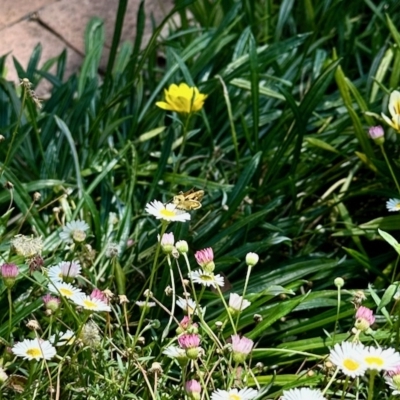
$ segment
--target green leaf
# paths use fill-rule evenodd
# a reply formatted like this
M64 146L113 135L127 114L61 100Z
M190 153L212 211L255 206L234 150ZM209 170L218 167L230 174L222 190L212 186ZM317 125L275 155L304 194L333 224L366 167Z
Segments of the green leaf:
M396 252L400 255L400 246L396 239L388 233L380 229L378 229L378 231L382 238L393 247Z

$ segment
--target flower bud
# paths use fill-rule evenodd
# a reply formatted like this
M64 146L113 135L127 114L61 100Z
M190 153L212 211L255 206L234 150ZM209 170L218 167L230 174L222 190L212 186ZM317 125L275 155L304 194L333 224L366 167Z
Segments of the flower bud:
M179 253L184 254L188 252L188 243L186 241L182 240L175 242L175 246Z
M337 288L342 288L344 285L344 279L340 277L336 277L338 278L335 278L334 283Z
M259 257L258 254L251 252L249 252L246 256L246 264L251 267L255 266L258 262L259 261Z
M0 275L2 276L5 286L9 289L11 289L14 285L17 277L19 273L19 271L18 267L14 264L2 264L0 268Z
M371 126L369 129L368 133L370 138L373 139L376 144L380 146L383 145L384 141L385 141L384 132L382 126Z
M190 398L192 400L200 400L201 388L201 386L199 382L195 380L191 380L185 383L185 390L187 394Z

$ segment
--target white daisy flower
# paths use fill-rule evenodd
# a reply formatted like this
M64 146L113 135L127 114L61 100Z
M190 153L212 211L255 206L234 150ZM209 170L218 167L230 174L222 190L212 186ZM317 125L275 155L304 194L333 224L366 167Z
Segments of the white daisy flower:
M61 332L57 335L52 335L50 338L50 342L56 346L73 345L76 339L75 333L71 330L67 330L65 333Z
M146 306L147 308L151 308L156 306L156 304L157 303L148 301L146 305L146 301L136 301L135 304L140 307L144 307Z
M211 286L215 288L218 286L224 287L224 278L220 275L215 275L211 272L207 272L200 269L196 271L192 271L189 276L191 280L195 283L198 283L208 287Z
M86 233L89 229L89 225L84 221L78 220L76 221L72 221L67 223L62 230L59 235L62 240L67 243L73 243L74 241L81 242L86 239Z
M44 359L49 360L56 355L56 350L49 341L35 338L31 340L27 339L14 345L11 350L16 356L21 357L25 359L31 360L35 359L37 361Z
M51 281L58 282L71 278L72 279L76 277L81 271L81 267L79 261L63 261L56 265L49 268L48 272L48 276Z
M341 369L341 371L346 375L355 378L355 377L364 375L367 368L363 358L364 345L347 342L342 342L341 344L337 343L331 351L330 354L330 361Z
M58 265L54 265L54 266L49 267L47 274L50 281L55 282L62 282L62 274L61 269Z
M368 369L371 369L379 371L387 371L392 370L397 367L400 363L400 354L392 348L383 349L370 346L371 347L365 347L363 353L363 359L366 364Z
M251 301L246 300L241 296L235 293L230 293L229 302L229 307L233 310L237 312L243 311L245 309L251 305Z
M399 376L398 376L394 378L390 376L385 376L385 381L388 386L393 390L392 394L393 396L398 395L400 395L400 385L398 381L399 381Z
M80 296L83 294L81 290L80 289L75 287L69 283L61 282L56 282L50 281L48 288L52 293L58 294L66 298L72 299L72 297Z
M164 204L158 200L154 200L154 201L147 204L145 208L146 212L154 216L158 219L162 219L166 221L173 221L184 222L190 220L191 217L190 214L181 210L177 209L175 204L170 203Z
M252 400L258 395L258 391L251 388L244 388L239 390L237 389L232 389L228 391L224 390L218 389L211 394L211 400Z
M176 302L177 305L185 312L190 315L192 315L195 311L196 309L196 315L199 310L201 313L201 309L200 306L197 306L195 301L189 297L186 299L187 298L182 298L178 296L178 300Z
M400 211L400 199L393 198L386 202L386 208L389 210L387 211L393 212Z
M326 400L321 391L316 389L317 390L306 388L299 388L301 389L295 388L297 389L291 389L287 391L283 391L283 395L280 400Z
M82 307L87 310L99 312L106 311L106 312L110 312L111 310L110 306L104 302L96 298L91 297L83 294L80 294L73 296L71 300L77 305Z
M173 345L166 347L162 353L167 356L171 358L178 358L185 359L187 358L186 353L184 349Z

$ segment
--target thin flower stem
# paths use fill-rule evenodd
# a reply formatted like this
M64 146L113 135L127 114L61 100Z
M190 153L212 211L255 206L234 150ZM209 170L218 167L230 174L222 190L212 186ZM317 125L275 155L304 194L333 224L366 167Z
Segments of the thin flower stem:
M149 284L149 291L151 291L154 282L156 270L157 270L157 265L161 247L160 241L165 232L169 223L165 222L164 220L161 226L160 239L157 243L156 251L151 272ZM133 348L136 344L140 334L146 312L147 306L149 300L149 296L146 296L145 304L142 310L136 331L133 342Z
M341 400L344 400L348 386L349 386L349 376L346 376L346 378L343 386Z
M383 155L385 159L387 165L389 169L393 179L396 185L397 189L400 195L400 187L398 182L391 165L387 156L383 145L381 145L380 148Z
M191 115L190 113L189 113L186 118L185 122L183 126L182 139L182 141L178 155L176 164L175 165L173 171L175 173L179 172L179 168L181 163L181 161L185 147L188 130L189 123Z
M170 316L169 320L162 334L161 341L165 339L169 332L172 321L174 317L176 301L176 291L174 275L173 269L171 261L170 254L168 254L167 257L167 261L169 266L171 282L172 290L172 302Z
M396 261L393 271L391 281L392 284L394 282L396 278L398 265L400 258L400 257L398 254Z
M322 395L324 395L327 391L331 385L335 380L337 373L338 375L339 369L340 368L336 368L336 369L330 380L327 385L322 392Z
M237 334L236 325L233 320L232 315L226 302L219 286L220 285L216 285L217 290L220 297L223 303L226 310L235 335Z
M197 314L198 315L203 328L204 328L207 333L218 345L222 350L223 346L216 335L215 335L213 331L208 325L204 319L202 313L199 308L199 310ZM196 308L200 306L199 305L198 299L194 286L193 282L191 279L191 284L193 296L196 304ZM191 270L189 260L186 253L184 253L184 258L189 272L190 274ZM203 287L201 292L199 298L201 298L205 288Z
M243 301L244 300L247 289L248 284L252 268L252 266L248 266L245 282L243 290L242 297L239 309L240 310L237 315L236 318L236 322L235 326L237 330L239 322Z
M341 301L341 289L342 288L338 287L338 291L337 310L334 329L332 341L333 346L335 343L336 332L337 332L339 318Z
M8 333L8 339L11 339L12 325L12 303L11 288L8 288L8 294L9 312L9 316Z
M205 383L202 371L201 371L197 362L195 362L195 368L198 374L204 393L208 400L210 399L208 392L206 383ZM185 384L185 382L182 383Z

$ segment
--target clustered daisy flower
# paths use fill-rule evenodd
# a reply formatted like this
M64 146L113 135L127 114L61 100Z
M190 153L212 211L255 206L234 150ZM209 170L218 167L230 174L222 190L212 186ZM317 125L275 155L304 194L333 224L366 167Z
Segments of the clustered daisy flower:
M171 345L167 347L166 347L162 353L167 356L171 358L181 359L183 360L187 360L187 358L186 353L184 349L180 347L172 345Z
M74 221L68 222L62 230L59 235L62 241L66 242L64 243L83 242L86 238L86 233L89 229L89 225L84 221L78 220Z
M250 388L236 389L237 388L229 390L224 390L218 389L211 394L211 400L252 400L258 395L258 391L254 389Z
M330 361L334 364L339 367L344 374L351 377L361 376L365 374L366 370L385 371L390 371L396 368L396 366L400 365L400 354L391 348L383 349L379 347L368 346L367 347L360 343L341 342L336 344L330 353Z
M280 400L326 400L321 391L317 389L303 388L294 388L296 389L291 389L287 391L283 391L283 395Z
M198 306L194 300L189 297L187 298L182 298L178 296L178 300L176 302L177 305L185 312L189 315L191 315L199 310L201 311L200 306Z
M386 202L386 208L387 208L389 212L393 212L400 211L400 199L394 198L392 198Z
M387 376L385 376L385 380L389 387L393 390L392 395L400 395L400 364L388 372L387 371Z
M230 293L229 300L229 311L234 314L240 313L242 311L251 305L251 302L245 299L241 296L235 293Z
M70 282L79 275L81 271L81 267L79 261L63 261L58 264L49 268L48 272L48 276L51 281L56 282L56 281L61 282L63 281Z
M353 378L364 375L367 368L364 362L362 355L362 345L348 342L343 342L341 343L337 343L331 351L330 354L330 361L338 367L344 374Z
M16 343L12 348L12 352L17 356L29 360L34 360L38 361L41 359L49 360L56 355L56 350L49 341L35 338L31 340L26 338L24 341Z
M168 222L175 222L173 221L181 222L189 221L191 217L190 214L184 211L177 209L175 204L170 203L164 204L158 200L154 200L145 206L145 211L150 214L156 217L157 219L161 219Z
M72 301L77 305L82 307L83 309L91 311L101 312L103 311L110 312L111 310L110 306L103 301L97 298L82 294L80 294L72 297Z
M82 292L79 288L73 286L72 284L63 282L57 282L50 281L48 288L50 292L61 295L62 296L69 299L76 298L84 294Z
M56 346L58 346L71 345L75 343L76 338L75 333L71 330L68 329L65 333L61 332L57 335L52 335L50 338L50 342Z
M195 270L197 271L192 271L189 275L190 279L195 283L198 283L204 286L208 287L212 287L216 288L218 286L224 287L224 278L220 275L215 275L211 272L208 272L200 270Z

